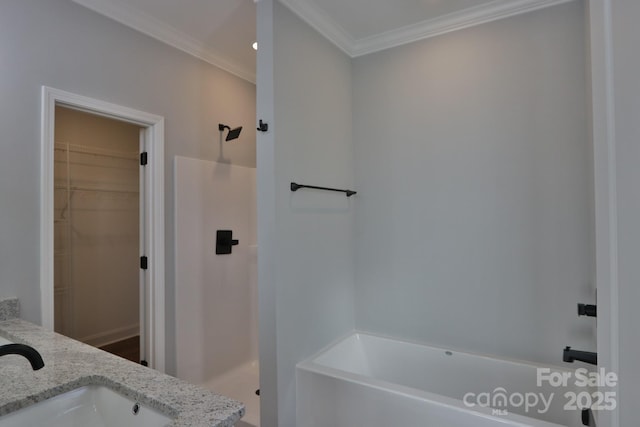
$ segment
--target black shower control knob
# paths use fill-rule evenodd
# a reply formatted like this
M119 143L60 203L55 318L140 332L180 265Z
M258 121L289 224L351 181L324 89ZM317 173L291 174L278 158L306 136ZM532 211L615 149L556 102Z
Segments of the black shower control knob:
M595 305L583 304L579 303L577 306L578 310L578 315L580 316L597 317L597 306Z
M232 246L236 246L240 243L237 239L233 239L233 234L232 230L217 230L216 237L216 255L232 254Z

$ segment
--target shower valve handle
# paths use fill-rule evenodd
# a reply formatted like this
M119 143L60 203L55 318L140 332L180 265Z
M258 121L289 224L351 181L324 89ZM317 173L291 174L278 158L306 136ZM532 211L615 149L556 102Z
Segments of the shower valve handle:
M217 230L216 237L216 255L231 254L232 252L232 246L235 246L239 244L239 240L232 238L232 230Z
M597 306L595 305L584 304L578 303L577 307L578 311L578 315L580 316L597 317Z

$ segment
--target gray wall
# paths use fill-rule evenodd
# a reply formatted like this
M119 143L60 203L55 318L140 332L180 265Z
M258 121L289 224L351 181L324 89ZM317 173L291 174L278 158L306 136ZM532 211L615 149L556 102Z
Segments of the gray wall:
M564 345L595 351L595 322L576 316L575 303L595 301L593 277L593 239L592 150L589 133L583 2L574 2L483 25L355 59L353 71L354 136L358 198L356 205L356 325L358 329L473 351L560 365Z
M638 356L640 352L640 328L638 328L638 304L640 300L640 287L637 282L640 275L640 229L638 221L640 217L640 119L640 86L637 79L640 74L640 58L638 54L638 42L640 35L637 19L640 15L640 3L635 0L612 0L613 44L613 76L615 117L614 128L615 136L616 188L618 220L618 248L619 312L615 313L619 321L619 337L620 373L618 404L620 411L620 426L638 425L637 404L640 398L640 369L638 365Z
M119 104L166 117L166 271L169 350L173 343L173 181L172 158L178 155L214 160L218 157L218 122L245 126L240 139L225 147L224 155L235 164L255 167L255 85L238 78L66 0L3 0L0 9L0 125L2 132L0 147L0 298L19 296L24 319L40 322L39 272L40 86L44 85ZM171 372L174 368L173 355L170 351L167 367Z
M270 133L260 137L258 164L258 252L261 301L261 369L264 375L261 387L268 402L276 402L272 393L277 392L277 414L265 411L264 425L295 427L295 365L338 337L346 334L354 328L353 308L354 258L353 229L354 201L341 194L307 190L292 193L289 189L290 182L335 187L350 187L354 184L353 165L351 99L351 62L349 58L278 2L264 0L259 3L258 15L262 19L272 19L274 78L264 79L270 72L262 68L258 69L259 117L273 116ZM259 26L260 50L269 49L267 24ZM276 340L275 348L268 342L271 338ZM263 310L274 310L272 317Z

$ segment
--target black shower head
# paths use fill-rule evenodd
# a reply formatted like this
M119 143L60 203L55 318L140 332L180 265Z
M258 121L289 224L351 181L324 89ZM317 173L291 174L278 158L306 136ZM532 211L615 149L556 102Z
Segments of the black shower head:
M229 131L226 137L225 141L229 141L234 140L238 138L242 129L242 126L232 129L227 125L221 124L219 124L219 131L223 131L226 129L230 130Z

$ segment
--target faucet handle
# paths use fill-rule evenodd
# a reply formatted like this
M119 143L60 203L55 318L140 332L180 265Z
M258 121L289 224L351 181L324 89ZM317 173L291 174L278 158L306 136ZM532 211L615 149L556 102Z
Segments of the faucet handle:
M578 314L580 316L597 317L597 306L595 305L583 304L579 303L577 304Z

